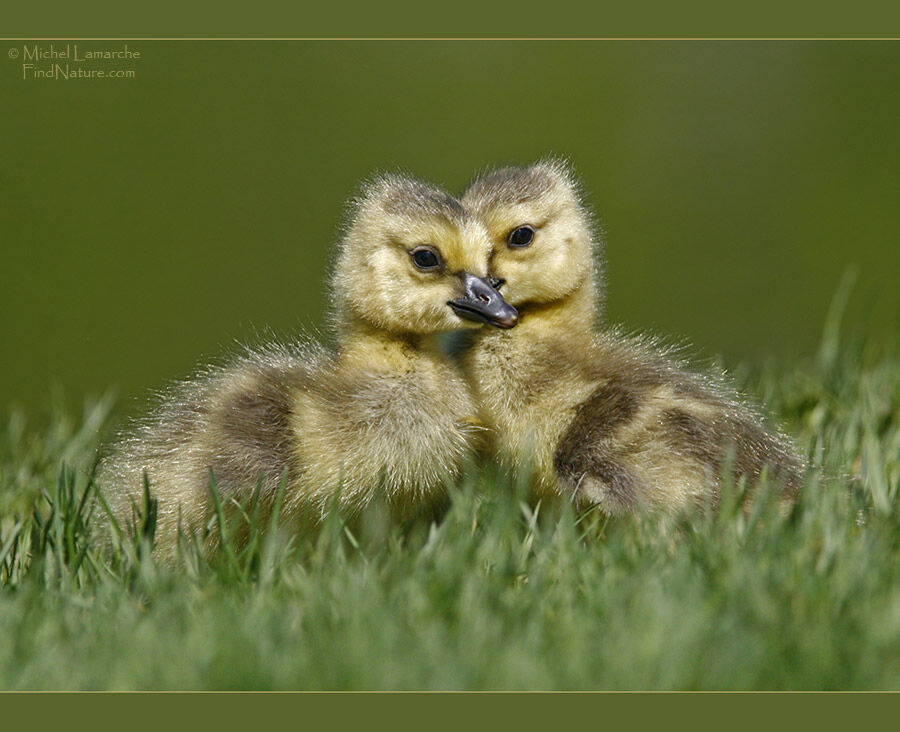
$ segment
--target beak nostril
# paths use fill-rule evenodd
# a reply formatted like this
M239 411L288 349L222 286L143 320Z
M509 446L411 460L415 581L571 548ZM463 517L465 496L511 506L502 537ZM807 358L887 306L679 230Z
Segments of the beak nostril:
M487 303L491 300L490 299L487 295L483 294L479 294L478 299L482 302Z

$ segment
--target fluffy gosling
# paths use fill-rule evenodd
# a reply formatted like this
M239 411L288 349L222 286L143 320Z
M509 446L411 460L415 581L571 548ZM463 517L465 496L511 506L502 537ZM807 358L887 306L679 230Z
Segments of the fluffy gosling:
M283 514L303 524L323 518L333 505L351 516L376 498L385 502L394 516L406 516L439 499L472 450L478 430L475 406L463 377L433 342L435 334L485 323L508 328L516 324L516 314L487 280L489 248L480 225L467 218L456 200L439 189L402 176L389 175L370 183L353 206L347 231L340 243L332 280L333 321L338 335L335 350L307 341L255 350L224 366L212 368L173 387L161 397L154 411L125 435L102 462L98 481L120 521L129 521L135 503L140 505L145 473L158 504L158 535L164 552L172 549L179 527L193 531L204 526L212 512L210 472L225 503L232 506L247 501L259 486L260 506L270 508L283 475L286 481Z
M792 496L799 487L804 465L785 436L763 427L759 416L716 379L688 371L645 340L627 338L610 329L596 330L599 280L595 267L592 217L581 201L578 186L565 165L555 160L524 168L507 168L485 174L472 184L460 201L484 223L492 245L491 274L505 283L501 289L506 300L520 312L521 323L512 332L484 331L473 334L471 347L462 359L481 410L481 419L496 432L497 450L513 467L529 466L538 496L567 496L581 506L594 505L609 516L644 509L669 513L717 503L725 476L755 485L765 470L784 486L784 497Z

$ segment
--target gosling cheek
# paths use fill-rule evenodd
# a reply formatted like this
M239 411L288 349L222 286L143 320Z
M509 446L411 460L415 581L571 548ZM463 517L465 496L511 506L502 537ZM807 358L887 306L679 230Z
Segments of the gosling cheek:
M443 332L457 329L459 327L457 321L458 319L446 303L446 299L440 296L428 299L427 306L420 311L420 316L428 331L433 332Z
M511 271L508 276L503 278L503 284L497 289L500 294L508 304L514 307L518 306L528 299L529 295L528 291L529 289L527 281L520 279L518 272Z

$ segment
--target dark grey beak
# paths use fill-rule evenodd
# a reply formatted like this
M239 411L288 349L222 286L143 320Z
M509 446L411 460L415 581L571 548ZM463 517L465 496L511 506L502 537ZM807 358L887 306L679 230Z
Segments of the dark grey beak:
M461 277L464 289L464 296L447 302L458 316L470 320L487 323L501 328L508 329L514 327L518 322L518 313L516 309L507 303L488 279L483 279L468 273L463 273Z

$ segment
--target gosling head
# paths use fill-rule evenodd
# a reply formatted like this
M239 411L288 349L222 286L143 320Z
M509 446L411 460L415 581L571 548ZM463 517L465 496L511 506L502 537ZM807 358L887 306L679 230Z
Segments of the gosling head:
M368 184L354 203L346 233L340 245L332 281L337 312L342 322L361 321L380 330L401 334L430 334L486 324L509 329L517 324L518 314L497 291L496 282L489 279L488 266L491 248L480 221L465 210L458 200L436 187L399 175L384 175Z
M478 217L486 229L492 249L490 275L506 283L502 290L507 301L518 309L561 301L590 284L592 297L595 280L593 248L592 216L580 199L579 186L567 166L559 160L549 160L527 167L510 167L489 172L476 179L461 198L462 205Z

